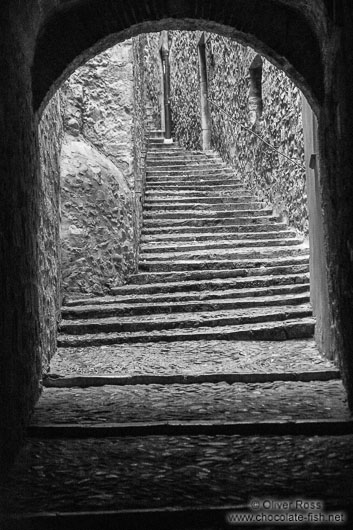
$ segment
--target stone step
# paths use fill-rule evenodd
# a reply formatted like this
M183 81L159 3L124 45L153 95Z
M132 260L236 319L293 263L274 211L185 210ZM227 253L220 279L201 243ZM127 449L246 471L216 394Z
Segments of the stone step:
M219 162L224 163L222 159L219 154L214 154L211 156L203 151L186 151L179 147L179 152L173 152L172 154L166 153L164 149L162 150L158 149L158 147L154 148L151 147L147 153L147 159L150 160L152 159L157 160L167 160L171 158L179 159L181 158L194 160L196 161L201 159L207 161L210 165L215 162ZM173 143L173 147L177 147L177 143Z
M218 249L214 251L211 249L186 251L162 252L155 253L151 252L147 254L140 253L139 264L150 261L167 261L171 262L179 260L186 260L201 259L208 260L233 259L237 260L244 259L268 259L280 257L293 256L308 255L308 249L302 246L285 246L281 247L270 246L266 247L262 247L230 249Z
M247 291L254 288L258 289L266 287L283 286L289 286L295 284L307 284L309 281L309 274L303 274L270 276L257 276L246 278L234 278L184 281L182 282L163 282L152 284L139 285L129 284L111 289L112 295L129 295L134 294L139 295L148 293L154 295L160 293L166 294L187 292L192 291L207 291L209 290L220 291L220 295L225 295L221 291L232 289L246 289Z
M223 180L219 179L203 181L196 179L194 183L190 179L186 179L188 183L180 184L174 181L149 180L146 188L150 193L154 193L159 190L174 191L180 192L189 191L207 191L213 193L219 191L234 191L236 190L245 191L243 185L239 180L225 179Z
M233 170L219 163L210 165L209 163L201 161L196 162L190 161L185 161L182 163L175 163L167 165L151 165L147 162L146 174L151 176L163 178L169 178L189 175L189 174L197 176L200 175L219 175L221 174L236 178L237 173Z
M161 138L165 139L164 138L165 131L160 129L151 129L149 132L149 141L153 141L155 139Z
M179 211L167 210L145 211L143 215L144 220L173 219L187 219L215 217L216 218L227 218L243 216L264 216L262 215L270 216L274 212L269 208L260 208L256 205L249 208L249 205L244 205L244 208L230 209L210 209L194 210L180 209Z
M262 259L253 258L236 260L220 259L221 260L214 259L210 260L200 259L178 260L171 263L168 261L156 261L140 262L139 267L139 271L154 270L149 268L158 266L158 270L167 272L172 271L188 271L193 270L197 271L212 270L247 270L249 275L258 270L260 277L266 269L275 269L279 267L284 267L309 266L309 253L297 256L279 257L275 259L268 258Z
M215 156L211 157L207 156L204 152L200 151L191 153L187 151L181 149L177 149L177 147L174 143L174 149L169 152L164 148L163 150L158 149L150 148L147 153L147 162L160 162L158 161L167 162L175 162L188 160L192 162L207 162L211 166L214 164L219 164L226 165L220 156Z
M139 266L140 272L129 277L129 281L133 278L138 277L142 271L163 271L167 272L176 271L186 272L193 271L199 272L206 271L212 271L221 275L221 271L239 271L239 275L251 275L256 274L261 275L266 274L266 270L272 271L267 274L273 274L274 270L283 268L298 267L309 267L309 255L293 256L275 259L268 259L216 260L179 260L171 263L168 261L141 262Z
M265 239L249 240L251 239L243 240L220 241L190 242L191 243L183 242L173 242L169 245L168 242L162 243L161 241L151 242L140 245L140 252L143 254L159 252L187 251L191 251L211 249L223 249L248 248L264 247L268 246L272 247L289 246L302 245L303 240L296 238L284 239L271 239L267 240Z
M246 203L247 204L262 204L254 199L250 194L243 194L242 196L232 197L213 197L201 196L180 198L174 197L168 198L163 198L159 197L154 199L152 198L146 198L144 205L144 208L149 209L161 208L172 209L179 209L180 207L201 208L217 206L219 208L226 208L235 207L240 204Z
M141 244L146 244L150 242L158 242L162 243L166 241L185 242L191 241L196 242L206 241L210 242L215 241L222 241L257 240L261 239L268 240L273 240L285 238L288 239L292 239L297 237L296 232L291 230L284 230L276 232L248 232L240 233L225 232L185 233L160 233L162 234L155 233L151 235L142 235L140 239Z
M239 197L238 201L231 203L221 203L217 202L213 203L188 203L182 202L177 204L169 202L162 203L158 201L152 203L149 201L144 204L144 215L148 214L152 215L157 214L160 212L165 212L178 214L180 212L186 211L203 212L216 211L218 212L223 211L227 211L255 209L263 209L263 203L254 201L255 200L241 201Z
M194 200L202 197L209 198L219 197L221 199L225 198L229 199L238 198L242 199L249 197L249 192L244 188L238 187L240 188L228 189L224 190L214 187L208 191L204 186L202 189L194 190L183 190L181 191L176 188L167 190L158 189L154 190L146 189L145 194L147 200L151 199L156 200L165 199L171 201L175 199L181 201L188 199Z
M121 317L135 315L147 315L168 313L169 314L173 313L211 311L216 311L234 309L269 307L309 304L310 300L310 294L308 289L307 292L300 294L294 294L260 297L249 297L237 299L211 299L206 301L182 302L174 302L172 306L167 302L156 302L127 304L121 303L116 304L110 303L106 305L90 305L66 307L62 307L62 318L70 320L92 319L114 317Z
M172 375L155 375L147 374L126 376L114 375L92 375L88 373L83 373L79 375L71 375L63 376L54 372L43 376L43 388L74 388L105 387L106 385L122 387L141 385L197 385L226 383L230 385L235 384L265 384L279 382L302 382L306 383L314 381L336 381L341 379L339 370L335 369L331 370L319 370L315 369L307 372L267 372L215 373ZM66 348L59 351L68 351ZM129 346L131 350L133 346Z
M257 215L240 215L243 213L238 211L238 216L234 217L209 217L178 219L143 219L143 231L145 228L158 227L165 227L169 230L176 227L178 230L182 227L186 225L188 229L203 226L204 227L214 226L217 230L221 226L231 225L238 227L245 224L252 226L260 224L271 224L276 222L280 223L280 217L273 215L268 215L268 211L265 210Z
M165 155L170 155L174 156L177 152L177 154L182 154L185 152L182 148L175 144L166 144L157 140L157 142L152 142L149 146L148 153L150 154L159 156L160 155L167 156Z
M263 264L261 266L257 260L246 260L247 265L241 261L227 260L181 260L170 263L169 261L151 261L140 263L138 274L132 274L129 278L129 282L136 283L148 283L147 278L160 277L161 281L165 281L168 276L175 278L179 278L179 281L195 279L217 278L244 277L270 275L280 275L304 273L309 272L309 259L305 256L302 264L300 260L289 264L280 264L286 260L260 260Z
M173 167L173 169L167 170L164 165L163 168L155 166L152 168L147 167L146 173L147 175L147 181L157 179L158 176L162 180L173 180L174 176L177 181L179 181L179 177L186 177L193 176L201 182L209 177L210 178L220 177L224 176L230 179L235 178L238 182L240 179L235 177L234 171L223 167L210 167L205 164L205 166L198 165L194 166L189 164L184 167Z
M336 426L331 422L326 422L327 431L319 436L292 434L261 437L254 435L243 436L222 434L137 436L124 437L65 439L32 438L19 455L12 474L2 489L4 513L35 514L43 513L44 519L41 529L61 528L66 530L75 529L137 528L199 529L207 530L225 528L225 517L237 509L250 514L259 513L249 509L249 499L320 499L322 511L343 511L351 508L353 493L353 464L351 454L353 436L349 434L339 436L331 432ZM298 421L298 431L312 433L309 420L301 429ZM212 506L222 507L220 518L215 516L216 509L206 510ZM21 529L37 528L24 520ZM112 510L126 510L114 519ZM14 521L13 528L18 528L19 521ZM84 517L73 518L75 513Z
M58 340L58 346L65 348L111 345L129 343L129 344L145 342L149 343L153 342L215 340L241 340L284 341L294 339L312 338L314 334L315 322L314 318L306 317L308 318L300 317L297 319L290 319L282 321L269 321L257 323L239 325L211 327L165 329L161 330L122 332L96 333L81 335L73 334L60 334Z
M277 233L287 231L289 226L286 223L279 221L276 216L275 222L253 223L249 223L249 219L247 219L248 223L245 222L241 224L231 224L202 226L191 226L187 223L184 225L178 226L144 226L142 230L142 237L150 237L156 234L161 236L166 235L183 235L198 234L202 235L212 233L221 233L226 235L243 234L254 233L259 234L271 232ZM262 220L263 222L263 218L258 218Z
M202 312L143 315L132 318L130 316L75 320L63 320L59 328L61 333L72 335L133 332L144 331L148 332L172 330L222 327L229 326L230 328L239 327L245 324L252 324L283 321L311 317L312 313L310 305L305 304L297 306L261 307L223 310L219 311L202 311Z
M346 400L346 394L341 380L330 381L250 383L237 383L229 384L225 382L214 383L161 385L163 384L94 387L86 388L45 388L32 416L31 425L94 424L99 417L99 423L153 422L168 421L215 421L249 422L278 421L289 422L301 420L330 420L348 421L352 418Z
M215 168L219 168L230 169L220 160L214 160L211 162L205 157L181 157L169 158L153 157L147 156L147 168L150 169L156 168L157 169L175 169L188 167L197 168L199 167L211 169Z
M309 273L309 264L271 267L267 267L262 269L256 268L251 269L243 268L232 268L232 262L227 269L227 264L220 261L215 264L213 268L211 262L197 263L187 263L186 266L180 266L166 265L166 262L154 262L141 267L139 273L130 276L129 281L136 284L151 283L156 283L165 281L169 282L173 282L189 280L195 280L229 278L236 278L266 275L280 275Z
M186 185L190 185L201 191L206 187L212 186L216 187L234 185L238 191L239 190L247 191L241 179L226 175L224 173L212 174L201 176L194 173L189 174L171 175L165 175L160 177L152 175L146 177L146 190L153 188L175 186L184 189Z
M174 178L178 181L180 177L194 176L195 179L203 180L208 177L213 178L224 176L224 177L233 178L240 181L242 180L239 175L232 170L223 166L220 164L211 166L205 163L187 163L183 164L177 164L166 166L147 166L146 171L147 179L151 178L154 179L171 180Z
M158 138L150 138L148 142L149 147L155 146L159 146L157 147L164 145L164 138L162 137Z
M226 381L239 382L302 381L317 380L318 372L327 374L326 380L339 378L339 373L333 363L321 355L313 339L297 339L283 342L279 341L245 341L209 340L149 343L144 342L114 346L99 346L82 349L59 348L51 361L50 380L45 382L52 385L57 377L73 377L85 375L96 376L111 376L123 378L127 381L130 376L136 383L136 378L143 377L140 384L148 380L150 384L158 382L168 384L172 381L187 384L202 380L212 382ZM92 301L88 300L82 301L82 306L86 302L107 305L111 297L96 298ZM69 304L78 302L70 299ZM151 302L146 298L146 304Z
M152 301L150 292L139 291L138 286L132 293L99 297L74 298L66 300L64 308L76 306L118 304L122 305L127 304L157 304L186 302L213 301L227 299L239 299L253 297L271 297L301 294L307 294L310 290L310 286L307 274L307 280L301 279L304 283L294 283L286 285L268 285L264 287L227 288L221 289L213 287L209 290L195 290L164 292L154 292Z
M90 511L90 510L70 512L46 512L9 515L3 517L4 529L9 530L47 530L49 527L54 530L52 524L55 519L55 530L100 530L104 528L124 528L124 530L134 530L139 527L145 530L155 530L159 528L167 528L171 530L183 530L187 528L207 530L218 530L225 527L226 522L229 518L229 523L234 525L235 517L242 521L244 516L244 507L217 504L217 506L208 506L196 507L192 506L172 508L145 509L109 510ZM340 528L348 528L353 517L353 509L348 506L341 506L342 517L349 522ZM245 507L245 517L253 517L249 507ZM317 530L326 530L327 526L316 525ZM335 517L337 510L329 516ZM267 526L264 530L272 530Z

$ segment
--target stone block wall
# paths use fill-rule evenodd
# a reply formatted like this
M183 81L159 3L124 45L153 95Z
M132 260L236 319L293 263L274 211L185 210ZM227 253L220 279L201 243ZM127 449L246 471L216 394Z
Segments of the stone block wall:
M138 241L140 238L140 234L142 226L142 215L146 174L146 149L147 119L146 110L147 92L146 71L145 62L146 36L142 35L133 39L133 77L134 83L133 94L134 114L133 137L134 170L135 192L135 211L137 227L138 231L137 235Z
M210 103L212 145L221 155L224 160L235 168L247 186L262 202L272 204L277 212L287 219L289 224L305 235L308 235L308 220L304 158L304 148L300 92L284 73L264 59L262 74L262 116L255 125L252 120L252 105L250 89L250 66L256 55L252 48L243 46L232 40L215 34L205 33L209 98L215 101L218 107ZM172 43L170 55L171 69L171 103L174 134L177 141L187 149L201 149L201 137L200 83L197 46L202 32L171 31ZM270 149L254 135L243 128L241 124L253 129L267 141L298 164L294 164ZM231 119L223 114L221 110L225 111Z
M262 114L255 124L251 118L252 107L250 97L250 67L256 55L252 49L220 36L210 35L206 43L209 96L218 106L210 105L212 125L212 144L225 160L233 165L247 186L260 200L272 204L277 212L283 215L291 225L303 234L308 235L308 220L301 99L301 93L283 72L264 59L262 70ZM296 163L292 163L265 144L242 125L253 130L267 142ZM221 114L220 108L228 114Z
M201 148L201 119L200 96L200 87L197 43L201 32L171 31L172 43L170 54L171 86L171 104L172 124L173 134L178 143L187 149L197 150Z
M60 212L60 153L64 134L62 114L62 100L60 92L57 92L47 106L40 122L38 132L39 140L41 171L40 209L39 246L39 264L41 283L39 295L40 312L42 316L40 323L41 351L42 366L43 372L47 371L50 359L54 355L56 348L57 324L60 320L61 294L60 249L60 232L59 228Z
M134 39L134 44L136 52L134 63L135 71L137 76L143 84L143 88L135 94L135 101L142 95L144 100L144 106L151 108L151 125L156 129L162 128L161 117L161 100L163 96L162 91L162 68L159 47L160 49L160 33L149 33L140 35ZM139 86L138 81L136 86Z
M135 110L134 97L133 45L130 39L98 55L76 71L64 85L61 90L65 105L64 114L65 138L61 155L61 178L62 182L61 203L61 225L63 294L79 293L98 294L108 293L111 287L122 284L128 274L136 271L138 246L138 216L136 212L135 195L136 159L134 115Z

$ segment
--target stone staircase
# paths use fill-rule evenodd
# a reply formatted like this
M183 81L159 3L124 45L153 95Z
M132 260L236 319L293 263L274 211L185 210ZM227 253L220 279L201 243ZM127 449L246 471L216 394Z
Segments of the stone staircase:
M140 250L139 273L131 277L128 284L112 290L115 297L91 300L73 301L63 309L63 321L59 343L63 347L126 343L210 339L240 339L278 340L313 337L314 326L309 297L309 253L301 238L274 214L271 209L255 201L232 170L226 167L214 153L190 153L175 145L165 145L162 138L154 138L149 149L143 227Z
M250 195L236 175L214 153L188 152L175 145L165 145L157 133L150 142L139 270L125 285L115 289L109 297L68 301L64 308L58 352L52 361L50 375L44 379L44 391L33 416L28 441L3 492L7 512L13 514L4 521L9 528L24 529L172 528L181 529L257 528L260 524L236 523L230 519L234 514L268 512L264 499L317 499L322 503L314 515L334 510L351 518L353 491L353 427L338 369L320 355L313 340L314 324L309 297L308 251L302 239L279 218ZM308 511L297 505L290 510L307 517ZM267 521L260 528L277 528Z

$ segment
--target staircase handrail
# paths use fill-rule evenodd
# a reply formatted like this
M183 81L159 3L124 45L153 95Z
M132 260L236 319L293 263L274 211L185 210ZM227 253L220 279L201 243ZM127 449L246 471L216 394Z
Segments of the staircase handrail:
M207 97L207 100L213 105L222 113L232 122L236 124L240 125L240 127L246 130L254 135L259 139L266 145L271 149L281 156L282 156L292 163L298 166L301 170L305 171L305 165L301 164L298 162L292 159L265 140L265 139L253 130L237 120L227 112L225 111L214 101L211 98Z

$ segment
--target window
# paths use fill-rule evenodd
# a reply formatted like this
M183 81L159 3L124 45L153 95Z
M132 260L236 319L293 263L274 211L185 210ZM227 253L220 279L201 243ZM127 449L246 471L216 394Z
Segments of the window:
M249 113L249 119L250 123L253 128L258 128L263 109L262 94L262 70L263 62L261 56L257 54L253 60L250 66L249 71L250 82L249 101L248 105Z

